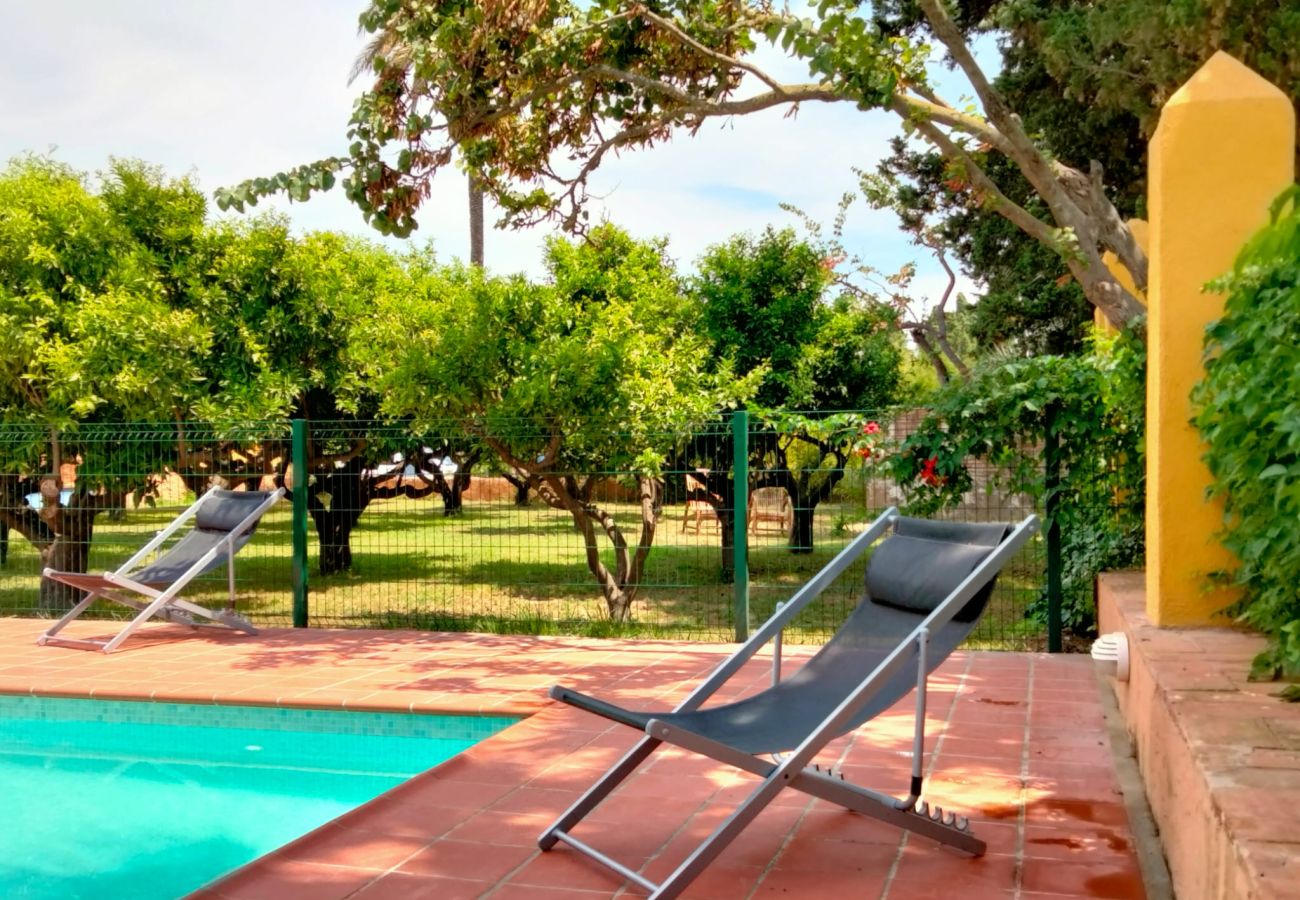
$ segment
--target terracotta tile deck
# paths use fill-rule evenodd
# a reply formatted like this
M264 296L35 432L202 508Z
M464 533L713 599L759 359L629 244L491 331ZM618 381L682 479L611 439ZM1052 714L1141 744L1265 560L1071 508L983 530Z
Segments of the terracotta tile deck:
M590 900L644 893L564 847L542 854L535 835L636 738L633 732L546 700L544 688L557 680L628 704L665 705L680 697L732 649L726 646L377 631L269 630L254 638L154 626L112 656L34 645L41 622L0 618L0 693L526 715L526 720L193 895L208 900L455 898ZM990 853L975 860L791 791L781 797L685 892L688 898L930 898L1140 898L1144 892L1107 741L1092 663L1084 657L972 652L954 655L931 679L928 801L969 816ZM655 880L667 872L750 791L754 779L671 749L659 753L575 832ZM895 793L906 791L911 727L907 704L831 745L821 758L861 784ZM770 677L767 661L757 661L737 678L731 696L763 686ZM101 634L104 626L91 622L70 627L75 638ZM807 648L787 648L787 672L809 655Z

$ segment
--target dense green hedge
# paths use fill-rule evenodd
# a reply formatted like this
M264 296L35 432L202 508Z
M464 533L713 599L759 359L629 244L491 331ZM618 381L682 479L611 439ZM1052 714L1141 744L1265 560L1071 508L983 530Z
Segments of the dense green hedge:
M1204 458L1213 476L1213 492L1223 500L1226 519L1221 541L1240 561L1234 570L1221 576L1244 589L1244 597L1234 610L1241 621L1271 636L1271 648L1256 661L1257 676L1300 675L1300 185L1282 196L1274 206L1271 224L1244 246L1231 273L1213 287L1227 293L1224 315L1206 333L1206 375L1193 394L1199 410L1195 422L1209 446Z

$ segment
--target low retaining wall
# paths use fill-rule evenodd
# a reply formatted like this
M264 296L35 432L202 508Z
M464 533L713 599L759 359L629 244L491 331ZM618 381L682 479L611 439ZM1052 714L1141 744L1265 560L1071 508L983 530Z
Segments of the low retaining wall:
M1284 704L1274 697L1280 686L1247 682L1251 660L1265 646L1262 637L1224 628L1164 629L1153 627L1147 619L1143 573L1108 573L1098 580L1099 627L1102 633L1123 632L1129 637L1130 681L1113 684L1135 746L1148 799L1157 825L1177 896L1186 900L1295 900L1300 897L1300 704Z

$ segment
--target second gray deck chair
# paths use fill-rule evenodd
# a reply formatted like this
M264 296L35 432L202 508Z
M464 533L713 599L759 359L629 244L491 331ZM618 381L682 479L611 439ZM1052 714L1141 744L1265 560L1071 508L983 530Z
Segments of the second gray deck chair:
M637 713L556 685L551 697L645 732L645 736L538 839L543 851L564 842L650 892L653 898L674 898L787 786L980 856L986 845L971 833L967 821L921 802L927 676L970 634L987 603L997 574L1039 527L1034 515L1015 526L953 523L903 518L891 507L793 596L734 654L672 711ZM663 743L673 744L752 773L762 779L745 801L660 884L654 883L571 834L571 830ZM916 689L917 696L912 775L908 797L900 799L854 785L811 764L828 741L854 730ZM780 636L785 626L886 531L894 531L875 549L868 564L864 597L830 641L789 679L780 680ZM736 702L703 709L702 704L723 685L768 641L774 641L773 687Z
M112 652L151 616L192 626L219 625L256 635L253 626L234 612L235 594L234 556L251 538L262 515L284 495L284 490L235 492L213 488L207 492L114 572L94 573L63 572L45 568L43 576L88 592L77 604L37 639L36 643ZM58 632L101 597L136 609L139 613L115 636L107 640L83 640L57 637ZM177 596L194 578L225 565L230 602L226 610L212 610ZM149 564L136 568L193 518L194 527Z

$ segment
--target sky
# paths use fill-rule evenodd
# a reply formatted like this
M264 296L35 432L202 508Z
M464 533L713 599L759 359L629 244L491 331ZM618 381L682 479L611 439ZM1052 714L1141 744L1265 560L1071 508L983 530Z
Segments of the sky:
M46 153L85 172L101 170L110 156L137 158L160 165L172 176L191 175L206 192L343 151L352 102L363 86L347 84L352 64L365 42L355 24L365 0L43 0L39 3L6 4L0 50L0 159L26 152ZM779 204L790 203L829 226L841 196L857 184L852 168L872 168L899 129L897 118L882 112L863 113L846 104L808 104L792 119L780 110L706 124L694 138L680 133L669 144L607 160L591 181L592 219L605 217L639 237L666 236L680 270L690 272L705 249L740 232L759 233L767 225L801 227ZM937 298L946 282L938 267L900 231L893 215L856 203L848 219L845 246L876 268L891 272L913 258L920 266L914 293ZM469 253L464 175L450 170L439 175L412 240L446 261ZM403 241L379 238L337 188L298 205L279 198L258 205L284 211L299 230L326 229L362 234L396 247ZM542 241L554 230L540 227L522 231L488 230L485 261L492 272L542 274ZM774 51L765 51L761 61L781 78L804 81L807 74ZM977 294L978 287L963 277L958 289ZM958 86L944 86L951 97L969 92ZM997 57L990 44L980 55Z

